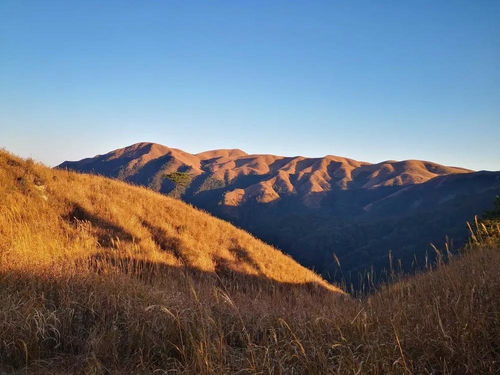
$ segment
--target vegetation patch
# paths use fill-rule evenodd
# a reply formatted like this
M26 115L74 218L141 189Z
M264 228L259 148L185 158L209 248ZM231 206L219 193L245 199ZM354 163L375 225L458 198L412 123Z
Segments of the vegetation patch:
M189 173L185 172L172 172L174 173L169 173L164 175L164 177L172 181L173 182L178 185L184 186L188 185L191 181L192 177Z

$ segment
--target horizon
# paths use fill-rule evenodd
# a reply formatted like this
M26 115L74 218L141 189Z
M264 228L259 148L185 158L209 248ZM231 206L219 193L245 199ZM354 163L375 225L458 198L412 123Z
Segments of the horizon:
M500 2L485 1L432 2L421 4L354 2L272 2L236 3L224 0L212 5L181 1L139 4L131 1L89 1L37 3L6 0L0 4L2 48L0 63L0 146L22 157L30 157L50 166L109 152L145 139L193 153L214 149L238 148L252 154L297 155L320 157L331 154L373 163L389 160L424 160L476 170L500 170L500 67L500 31L497 26L500 13Z
M56 167L67 161L80 161L84 159L97 157L136 145L141 144L150 144L157 145L186 152L193 155L211 151L224 150L239 150L244 152L247 156L262 155L272 155L285 158L292 157L317 158L323 158L329 156L341 157L371 164L380 164L386 162L399 162L417 160L436 163L436 161L421 159L401 159L397 160L393 159L389 159L372 162L374 161L361 160L342 155L332 154L327 154L319 156L313 156L297 154L296 155L288 154L286 155L266 153L252 153L237 147L227 147L215 149L206 149L198 151L192 151L183 149L178 147L150 141L140 141L128 145L108 150L108 151L87 156L79 159L71 160L64 160L54 165L48 165L40 161L33 158L34 160L51 167ZM458 165L449 165L441 164L450 167L462 168ZM483 171L495 171L493 170L478 170L470 169L474 172Z
M414 158L410 157L397 159L391 158L380 160L367 160L349 155L344 155L336 153L315 154L311 155L307 154L278 153L266 152L252 152L241 147L230 147L208 148L192 150L187 149L174 145L167 144L155 141L139 141L124 145L112 146L106 150L103 150L92 153L79 152L81 157L63 159L59 158L47 159L36 155L31 151L23 153L21 147L21 154L0 143L0 148L12 153L23 158L29 158L41 163L49 167L55 167L66 161L79 161L87 158L91 158L109 153L118 150L123 149L136 144L143 143L158 144L169 148L176 149L192 154L196 154L211 151L226 149L238 149L249 155L273 155L283 157L294 157L317 158L322 158L328 156L335 156L373 164L379 164L384 162L393 161L399 162L403 161L416 160L431 162L450 167L455 167L469 169L472 171L500 171L500 165L495 169L490 169L484 168L480 169L471 167L466 165L455 164L427 158Z

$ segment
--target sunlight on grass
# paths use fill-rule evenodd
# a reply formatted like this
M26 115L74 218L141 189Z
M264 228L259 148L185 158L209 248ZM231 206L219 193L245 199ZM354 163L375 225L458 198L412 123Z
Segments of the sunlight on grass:
M458 374L493 374L498 368L500 253L498 249L499 226L495 221L475 224L470 243L461 255L426 272L380 288L375 294L357 299L348 296L287 256L229 224L180 202L145 189L98 177L51 169L1 152L0 166L0 370L8 372L25 370L29 373L107 373L272 374Z

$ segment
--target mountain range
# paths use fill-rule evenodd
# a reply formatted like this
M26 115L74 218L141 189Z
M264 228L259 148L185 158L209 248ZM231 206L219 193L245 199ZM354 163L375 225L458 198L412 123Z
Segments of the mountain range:
M373 268L377 272L389 267L390 258L396 259L402 269L418 267L434 255L430 244L442 245L445 240L448 246L461 245L467 237L466 222L490 207L496 195L500 193L500 172L474 171L420 160L386 161L374 164L331 155L320 158L290 157L262 154L250 155L239 149L222 149L193 154L154 143L143 142L83 160L63 162L58 168L102 175L145 187L183 200L242 227L265 241L282 249L304 265L321 273L332 281L343 277L354 284L359 274Z

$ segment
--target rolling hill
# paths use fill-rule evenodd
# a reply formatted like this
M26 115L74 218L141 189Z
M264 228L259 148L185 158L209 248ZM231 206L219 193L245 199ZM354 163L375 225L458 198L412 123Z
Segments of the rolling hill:
M282 283L303 284L311 283L332 290L340 290L322 280L318 275L298 264L290 257L256 239L249 234L190 206L178 200L163 196L146 189L99 177L51 169L27 162L3 152L0 155L0 192L3 198L0 204L0 238L3 257L13 265L23 264L19 254L23 254L30 264L66 257L77 258L99 257L101 253L132 254L136 258L170 267L188 269L221 277L226 274L238 274ZM31 248L23 249L28 241ZM10 259L11 252L15 258Z
M450 264L429 264L426 273L401 280L395 275L391 283L372 295L359 298L351 297L280 252L230 224L197 210L185 203L145 189L102 177L51 169L0 151L0 372L8 374L140 374L163 373L192 374L375 374L428 373L493 374L498 372L500 253L498 249L498 208L489 215L491 223L479 225L463 255L452 258Z
M489 207L500 190L500 172L475 172L462 168L445 166L421 160L389 161L373 164L331 155L322 158L288 157L269 155L249 155L239 149L217 150L194 154L152 143L139 143L106 154L74 162L63 162L59 168L103 175L150 188L161 193L182 199L219 217L232 222L291 255L302 264L314 269L330 280L338 280L339 276L354 282L360 273L372 268L378 271L387 267L389 251L407 269L424 264L427 255L432 257L431 243L442 244L446 236L458 247L468 238L465 223Z

